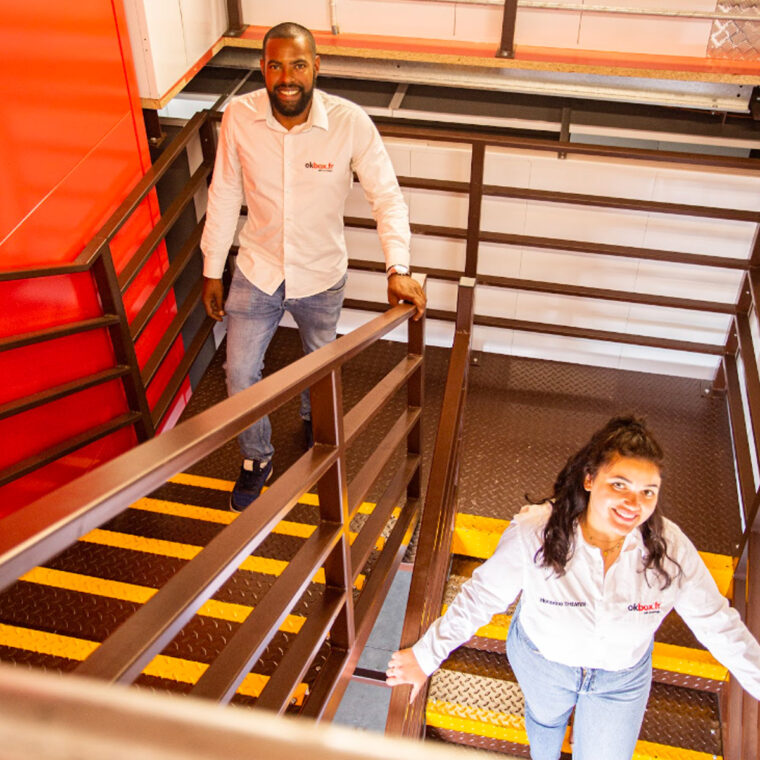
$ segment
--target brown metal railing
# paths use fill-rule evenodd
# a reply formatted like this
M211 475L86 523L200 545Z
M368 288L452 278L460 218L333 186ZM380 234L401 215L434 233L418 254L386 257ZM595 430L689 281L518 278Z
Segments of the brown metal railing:
M243 512L97 648L75 672L108 681L132 682L289 511L305 491L317 486L321 522L195 686L191 693L224 702L229 700L320 566L325 570L325 594L311 609L306 622L258 699L259 705L282 713L318 650L329 637L330 651L303 709L311 717L330 716L336 708L416 524L419 509L420 427L423 381L424 319L409 323L409 353L344 416L342 405L341 366L415 313L412 305L398 305L358 329L163 434L144 443L6 518L0 536L0 587L6 587L26 571L48 559L164 482L167 478L201 458L310 386L315 446L293 463L256 502L256 508ZM395 394L406 387L408 404L349 483L346 474L347 448ZM405 456L352 545L349 540L349 524L398 449L404 448ZM405 503L356 600L353 593L355 582L397 506Z
M127 401L128 411L104 423L36 453L0 471L0 486L7 483L124 427L134 426L138 442L151 438L164 418L215 324L209 317L198 326L178 365L151 410L145 393L169 352L179 338L184 326L200 302L200 286L196 287L182 302L176 315L142 368L138 365L135 343L198 251L203 219L199 222L141 309L129 324L125 311L123 296L210 175L215 151L215 134L205 112L191 120L72 263L0 272L0 281L89 273L103 310L102 316L51 327L0 339L0 352L97 329L107 329L114 350L115 366L0 406L0 418L18 414L92 387L117 379L122 383ZM158 182L196 137L200 137L204 160L167 209L120 273L116 274L111 248L113 239L155 188Z
M467 385L474 307L474 279L462 277L459 284L456 329L449 364L440 418L432 460L405 618L401 636L401 647L408 647L415 643L440 613L450 560L450 548L454 524L459 463L459 446L461 438ZM386 726L386 733L411 737L421 737L425 726L425 710L427 687L422 690L413 703L409 704L410 686L393 689Z
M726 391L743 524L745 528L741 541L736 547L738 560L733 579L733 604L754 636L760 640L760 490L756 485L752 467L760 452L760 376L755 345L750 324L751 319L757 319L760 293L757 278L757 270L753 269L746 276L742 286L738 312L734 319L726 354L722 362L722 380ZM731 678L721 697L724 749L725 760L739 760L760 755L760 714L757 701L744 692L736 680ZM745 403L750 417L745 416Z

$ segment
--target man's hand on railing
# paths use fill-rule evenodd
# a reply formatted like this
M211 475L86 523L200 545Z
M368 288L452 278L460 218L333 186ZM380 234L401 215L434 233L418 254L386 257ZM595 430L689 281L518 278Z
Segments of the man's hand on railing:
M427 675L421 669L411 648L407 648L393 653L386 671L386 681L391 687L407 684L412 686L410 698L410 704L414 701L427 679Z
M202 298L205 309L208 316L217 321L222 321L225 314L223 307L223 284L221 279L213 279L204 277L202 293Z
M387 291L388 297L388 301L391 306L396 306L399 302L404 301L413 304L416 308L416 312L413 318L415 322L422 317L426 306L426 296L420 284L410 276L406 275L391 274L388 280L388 286Z

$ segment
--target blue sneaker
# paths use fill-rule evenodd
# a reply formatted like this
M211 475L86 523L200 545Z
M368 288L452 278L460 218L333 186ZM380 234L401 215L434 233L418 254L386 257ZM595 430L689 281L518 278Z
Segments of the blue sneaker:
M264 485L270 478L272 474L272 461L262 462L258 460L244 459L241 467L240 474L230 496L230 509L235 512L240 512L246 508L260 495Z

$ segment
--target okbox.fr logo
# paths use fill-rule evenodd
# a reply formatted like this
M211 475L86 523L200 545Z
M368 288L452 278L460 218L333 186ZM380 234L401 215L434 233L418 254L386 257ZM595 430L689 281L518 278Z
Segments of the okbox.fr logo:
M315 170L322 172L332 172L335 164L331 162L327 163L321 163L314 161L309 161L305 163L305 168Z
M631 604L627 607L627 611L636 612L640 612L646 614L660 614L661 608L661 603L658 601L648 604L635 603Z

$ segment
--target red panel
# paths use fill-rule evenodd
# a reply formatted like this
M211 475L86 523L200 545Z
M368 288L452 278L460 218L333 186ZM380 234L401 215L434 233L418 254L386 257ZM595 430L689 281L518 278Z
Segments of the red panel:
M114 366L114 357L109 337L106 330L96 330L79 335L75 335L0 353L0 377L4 378L0 386L0 403L21 398L63 383L92 374Z
M0 189L0 260L4 269L73 261L151 164L134 77L121 0L79 0L75 3L61 3L56 0L26 0L0 5L0 122L3 126L0 153L4 176ZM0 440L14 442L0 450L0 467L10 465L126 411L122 382L114 381L0 422ZM105 329L0 353L0 403L22 397L113 365L113 351ZM0 284L0 297L8 306L0 316L0 338L97 315L102 311L89 273ZM135 444L135 433L130 429L112 435L0 489L0 514L9 512ZM122 268L160 216L153 192L111 245L118 270ZM163 243L130 289L124 301L132 319L169 264ZM152 320L141 348L143 363L177 311L171 294ZM155 400L183 355L182 341L177 341L150 389Z
M0 309L0 337L16 335L22 332L30 332L52 326L95 317L103 313L94 288L91 274L87 272L76 274L5 282L0 282L0 303L11 304L12 308Z
M38 470L31 474L10 483L0 488L0 518L7 515L45 495L61 485L74 479L132 447L136 442L135 434L130 427L116 432Z
M127 411L123 388L120 381L113 381L96 388L92 388L0 421L0 440L13 442L13 446L0 448L0 469L19 462L24 459L109 420Z

